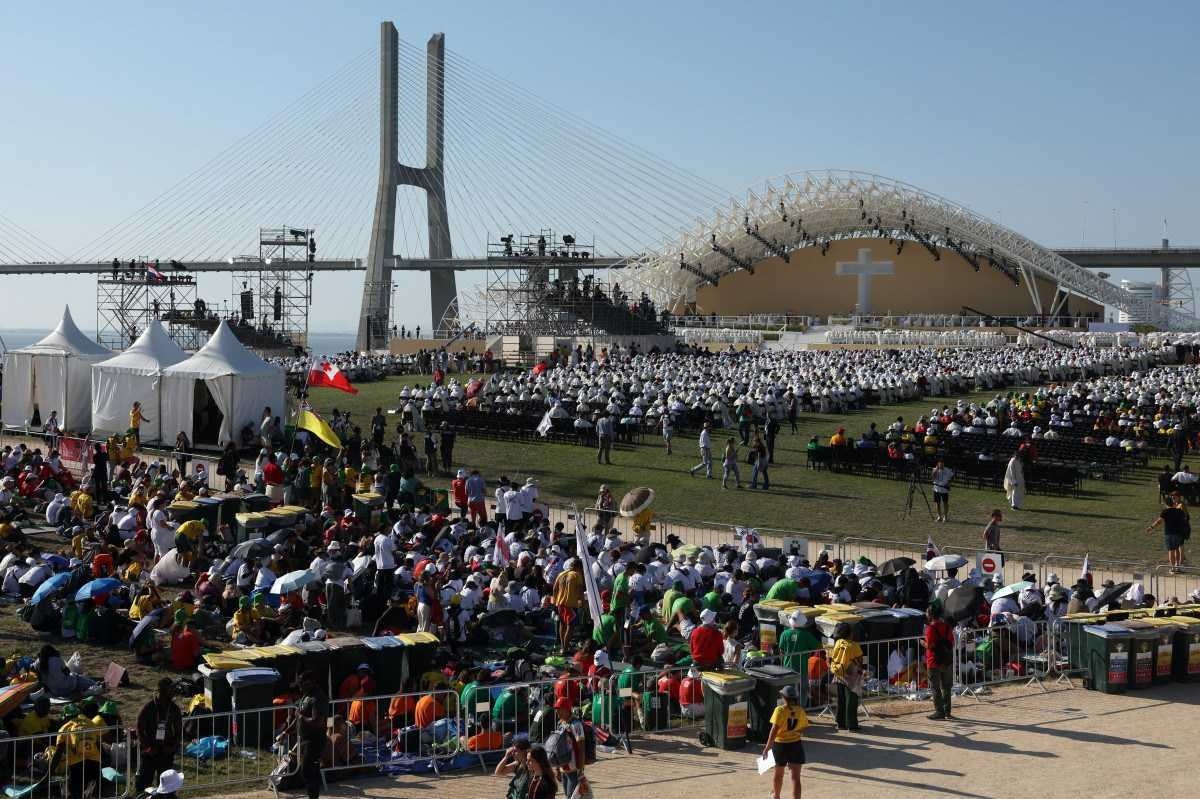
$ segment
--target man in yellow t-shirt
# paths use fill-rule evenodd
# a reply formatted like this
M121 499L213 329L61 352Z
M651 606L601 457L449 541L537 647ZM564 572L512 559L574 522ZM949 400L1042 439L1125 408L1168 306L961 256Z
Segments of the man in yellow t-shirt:
M98 786L101 776L101 734L90 718L99 710L90 699L82 710L71 703L64 708L64 715L69 719L59 729L49 767L49 773L54 774L61 763L65 762L67 783L65 795L71 797L83 797L91 786Z
M772 726L762 753L763 759L772 754L774 759L773 780L773 799L780 799L785 770L791 774L793 799L801 799L801 767L806 761L802 740L802 732L810 724L801 705L800 694L797 686L789 685L780 690L783 703L774 710L771 719Z
M553 600L559 620L559 641L564 655L568 653L572 629L577 619L584 597L584 579L581 560L573 558L568 568L558 575L553 586Z

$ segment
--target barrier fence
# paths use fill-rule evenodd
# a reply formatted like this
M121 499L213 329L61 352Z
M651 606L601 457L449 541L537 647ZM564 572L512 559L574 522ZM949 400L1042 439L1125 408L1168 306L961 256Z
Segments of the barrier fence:
M78 730L5 738L0 749L5 767L2 773L6 795L23 799L56 799L60 796L91 796L95 799L118 799L132 790L135 762L131 754L131 731L121 726L88 726Z
M300 764L295 752L299 738L296 726L296 710L294 705L283 704L260 708L238 709L223 712L190 714L184 717L184 746L173 766L184 774L186 789L207 789L267 782L270 777L288 778L297 775Z
M926 543L771 528L754 528L765 546L781 548L784 554L791 554L789 543L798 542L797 553L814 563L823 551L830 560L838 559L846 563L865 556L877 565L897 557L910 557L920 565L926 559ZM1141 582L1146 592L1161 602L1173 599L1185 600L1189 594L1200 589L1200 567L1185 567L1173 571L1165 564L1088 557L1088 567L1096 586L1109 579L1115 582ZM1085 557L1040 553L1003 551L1003 567L996 575L1006 584L1016 582L1026 573L1033 573L1042 584L1053 573L1066 587L1072 585L1082 573ZM737 525L667 516L656 516L652 525L651 540L666 544L667 535L675 534L684 544L702 546L741 545ZM948 546L941 549L943 553L961 554L969 560L965 570L979 566L980 549ZM616 516L611 525L628 539L632 535L631 520ZM549 511L552 521L565 519L570 510L550 504ZM590 529L596 523L593 510L589 509L584 513Z

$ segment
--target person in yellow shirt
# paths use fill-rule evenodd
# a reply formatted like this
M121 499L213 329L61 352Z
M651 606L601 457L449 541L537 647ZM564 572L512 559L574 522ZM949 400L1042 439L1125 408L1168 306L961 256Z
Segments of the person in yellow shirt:
M834 447L843 447L848 446L849 443L846 437L844 427L839 427L835 433L829 440L829 446Z
M159 594L156 586L150 585L147 591L136 598L131 605L129 612L129 618L134 621L137 621L145 618L156 609L162 606L164 602Z
M258 620L251 606L251 601L249 597L243 596L239 601L239 608L232 616L232 636L235 640L242 635L249 643L260 644Z
M81 709L70 703L64 709L64 716L68 720L59 728L48 770L53 775L60 765L66 763L66 788L63 794L69 797L82 797L98 789L101 777L101 734L90 718L99 712L94 701L88 700Z
M568 654L572 628L576 621L583 603L584 591L584 581L582 563L578 558L572 558L569 568L558 575L553 586L553 601L559 620L558 631L562 654Z
M836 642L830 656L830 670L837 687L837 699L836 722L839 729L854 731L859 729L857 718L859 698L863 680L863 651L860 645L854 640L851 625L840 622L835 629Z
M135 401L132 405L130 413L130 420L129 431L135 442L135 447L140 445L140 426L142 422L151 422L154 421L144 416L140 402Z
M14 725L14 734L18 737L26 737L43 734L51 731L53 720L50 715L51 705L48 696L43 696L34 702L33 708L15 720Z
M204 520L192 519L181 523L176 530L176 536L182 535L188 537L191 541L194 548L198 547L201 539L206 530L206 526Z
M810 724L801 705L799 689L794 685L787 685L780 691L784 703L776 707L770 719L772 726L762 752L763 759L772 754L774 759L773 780L773 799L780 799L785 771L790 772L793 799L802 799L801 769L806 760L802 739L802 732Z

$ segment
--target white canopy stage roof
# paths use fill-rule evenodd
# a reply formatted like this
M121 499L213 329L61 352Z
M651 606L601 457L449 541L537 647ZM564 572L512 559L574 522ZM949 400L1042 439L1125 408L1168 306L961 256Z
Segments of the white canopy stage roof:
M162 428L164 437L172 438L181 430L195 443L222 445L229 441L237 441L239 431L249 424L257 435L264 408L270 407L274 415L283 416L285 412L285 374L281 368L264 361L244 346L223 321L204 346L192 356L163 370L162 395Z
M162 387L161 380L164 369L185 360L189 357L170 337L160 322L155 318L131 346L116 356L92 367L92 426L94 431L108 434L124 432L128 428L129 414L134 401L141 402L147 421L143 422L140 432L142 442L162 440Z
M67 307L58 326L42 340L32 345L7 353L4 360L3 408L0 416L6 426L30 427L36 406L42 424L56 410L63 430L89 432L91 425L91 364L111 358L113 353L90 339L75 325Z
M861 172L831 170L790 174L766 182L761 189L748 191L744 203L734 199L657 251L633 258L621 275L621 283L647 292L660 307L672 307L676 302L692 300L699 285L716 285L722 276L738 270L752 271L756 263L806 247L826 248L832 240L866 238L908 241L928 249L950 250L972 266L995 268L1029 291L1032 313L1055 313L1070 293L1147 318L1166 330L1193 330L1200 327L1200 320L1190 314L1134 295L1015 231L947 199L894 179ZM1054 298L1040 298L1037 277L1043 277L1058 287Z

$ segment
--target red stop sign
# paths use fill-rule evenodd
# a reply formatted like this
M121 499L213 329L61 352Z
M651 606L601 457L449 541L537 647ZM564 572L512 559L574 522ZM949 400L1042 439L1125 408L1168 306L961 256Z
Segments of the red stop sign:
M984 556L981 561L981 569L982 573L990 575L995 573L997 571L998 565L995 559L991 556Z

